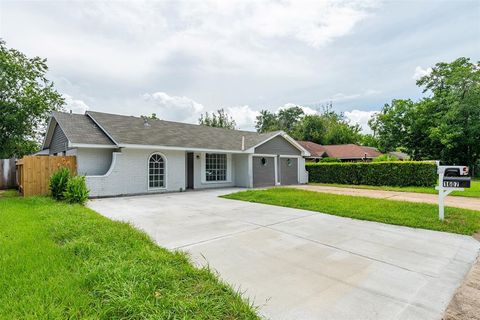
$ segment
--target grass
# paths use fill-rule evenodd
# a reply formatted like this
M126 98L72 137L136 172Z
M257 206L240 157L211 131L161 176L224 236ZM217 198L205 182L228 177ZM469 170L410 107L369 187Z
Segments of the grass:
M367 189L376 190L398 191L403 192L412 192L432 194L438 194L438 191L433 187L406 187L384 186L356 185L336 184L314 183L310 183L311 185L328 186L347 188ZM480 198L480 179L476 178L477 179L472 179L471 188L465 188L464 191L455 191L450 194L454 196L471 197L476 197Z
M229 286L222 282L207 268L198 269L193 267L184 253L169 251L154 244L146 234L138 231L126 223L114 222L85 207L57 202L45 197L19 198L12 192L1 192L0 200L0 319L257 319L256 310Z
M471 235L480 230L480 212L471 210L449 207L445 208L445 219L442 223L438 218L438 206L429 204L407 202L352 196L330 194L289 188L271 188L273 189L244 191L222 196L226 198L281 206L315 211L333 215L390 224L462 234Z

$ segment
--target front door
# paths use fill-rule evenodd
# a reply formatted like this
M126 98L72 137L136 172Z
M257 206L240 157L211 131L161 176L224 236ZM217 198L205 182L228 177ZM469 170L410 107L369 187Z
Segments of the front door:
M188 152L190 153L187 153L187 189L193 189L194 187L194 155L192 152Z

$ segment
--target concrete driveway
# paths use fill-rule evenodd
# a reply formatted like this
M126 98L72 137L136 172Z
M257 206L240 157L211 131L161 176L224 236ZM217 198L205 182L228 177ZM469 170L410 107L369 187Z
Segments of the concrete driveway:
M187 250L198 265L208 263L228 282L251 298L265 317L273 319L440 319L452 296L475 260L480 248L480 243L470 237L355 220L300 210L217 198L220 194L232 193L236 188L181 193L91 200L88 206L111 219L131 222L148 233L159 245L172 249Z

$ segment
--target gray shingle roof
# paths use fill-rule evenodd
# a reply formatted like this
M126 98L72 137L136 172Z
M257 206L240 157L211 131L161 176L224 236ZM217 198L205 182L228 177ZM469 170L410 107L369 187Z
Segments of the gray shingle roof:
M106 139L111 143L109 138L92 129L92 119L86 119L90 116L118 145L132 144L139 145L148 145L203 149L228 150L242 151L242 137L245 137L245 149L250 148L277 134L279 131L262 134L249 131L232 130L161 120L148 120L148 126L141 117L125 116L91 111L87 111L86 115L74 115L62 113L55 113L55 118L60 117L62 122L71 122L67 125L60 126L69 128L65 133L70 140L70 134L74 139L73 143L100 143L99 140Z
M58 112L53 112L52 117L56 120L60 127L71 143L85 143L90 144L111 145L115 145L102 130L87 116L82 114L78 114Z

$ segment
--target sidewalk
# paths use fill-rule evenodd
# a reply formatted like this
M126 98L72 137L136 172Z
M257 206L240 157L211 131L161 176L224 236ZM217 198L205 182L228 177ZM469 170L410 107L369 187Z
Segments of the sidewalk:
M306 190L326 193L365 197L385 199L400 201L418 202L434 204L438 204L438 195L409 192L388 191L380 190L359 189L351 188L346 188L326 186L302 185L292 187ZM445 206L456 207L480 211L480 198L476 198L452 196L447 196L445 199Z

